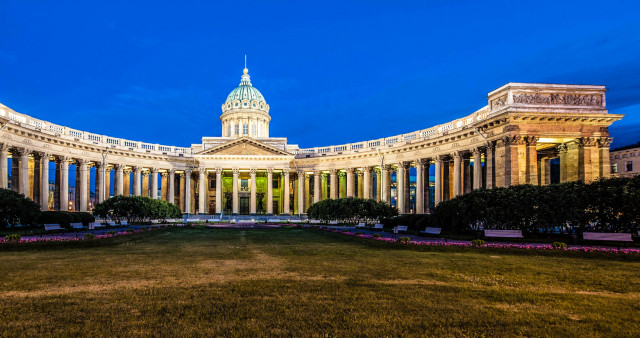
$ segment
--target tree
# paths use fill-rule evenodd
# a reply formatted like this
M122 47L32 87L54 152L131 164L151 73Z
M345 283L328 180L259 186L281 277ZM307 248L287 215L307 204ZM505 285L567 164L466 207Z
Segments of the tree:
M9 225L15 225L19 224L24 225L36 225L40 214L40 208L38 204L23 195L13 191L5 189L0 189L0 227L6 227Z

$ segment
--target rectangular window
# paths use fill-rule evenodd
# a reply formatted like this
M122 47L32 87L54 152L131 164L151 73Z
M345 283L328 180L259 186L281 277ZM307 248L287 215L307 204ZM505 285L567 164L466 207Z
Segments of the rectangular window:
M239 135L239 126L237 123L235 126L235 134L236 136Z
M252 125L252 134L255 138L256 134L256 126L254 122Z
M633 171L633 165L632 161L627 161L626 164L626 171L629 172Z
M613 165L612 163L611 169L611 173L618 173L618 170L617 165L615 162Z
M277 189L279 188L278 183L279 181L276 179L275 178L272 182L272 187L273 189Z
M249 130L248 129L248 124L243 124L243 135L248 135Z
M216 187L216 180L214 179L212 179L208 182L210 182L209 189L215 189Z

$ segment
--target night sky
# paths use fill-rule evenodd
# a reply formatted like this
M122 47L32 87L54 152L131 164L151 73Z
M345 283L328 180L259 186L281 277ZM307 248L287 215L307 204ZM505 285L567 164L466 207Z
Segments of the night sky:
M289 142L304 147L323 146L380 138L430 127L470 114L485 105L487 93L508 82L529 82L606 85L609 112L628 115L610 128L615 147L640 141L640 6L637 1L438 1L420 2L398 1L327 2L291 1L162 2L103 1L72 2L0 1L0 102L19 112L76 129L152 143L181 146L199 143L202 136L221 136L220 108L229 92L239 84L246 53L252 84L262 92L271 107L271 136L288 137Z

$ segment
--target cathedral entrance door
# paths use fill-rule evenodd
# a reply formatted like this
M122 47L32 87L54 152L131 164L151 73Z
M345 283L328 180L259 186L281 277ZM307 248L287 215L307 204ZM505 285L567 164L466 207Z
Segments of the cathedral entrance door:
M239 202L239 214L246 215L248 215L250 211L250 198L248 197L240 197Z

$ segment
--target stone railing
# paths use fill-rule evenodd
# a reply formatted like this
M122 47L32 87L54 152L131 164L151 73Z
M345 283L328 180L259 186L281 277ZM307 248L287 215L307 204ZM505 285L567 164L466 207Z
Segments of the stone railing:
M447 134L468 128L474 124L483 121L494 114L487 105L481 109L468 116L443 124L409 133L378 139L359 142L340 145L309 148L302 148L292 152L300 158L332 155L336 155L381 149L386 149L401 146L415 142L441 137Z
M6 119L10 123L19 125L25 128L31 129L63 139L66 139L89 144L99 147L133 151L145 153L159 154L184 157L191 157L192 153L191 148L160 145L111 137L105 135L95 134L58 125L45 121L34 118L24 114L18 113L5 106L0 103L0 118Z

